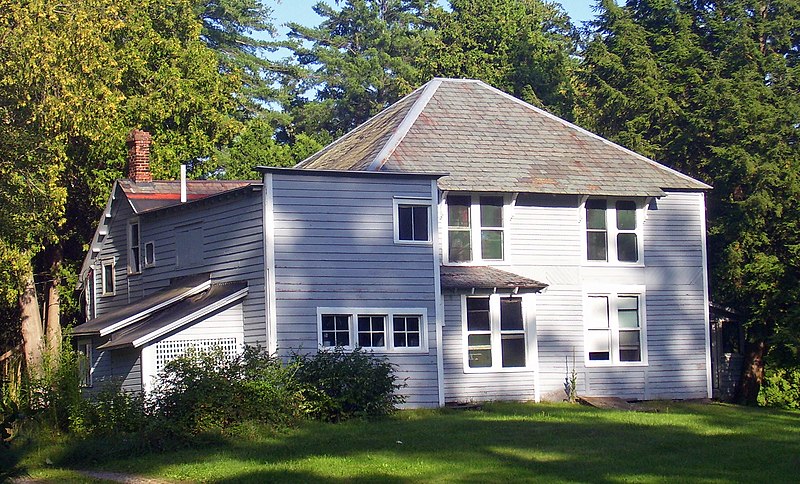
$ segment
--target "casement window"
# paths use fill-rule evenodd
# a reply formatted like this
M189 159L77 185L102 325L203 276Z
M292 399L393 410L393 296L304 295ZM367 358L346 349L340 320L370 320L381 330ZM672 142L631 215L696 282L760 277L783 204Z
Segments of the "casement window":
M102 280L102 295L114 295L116 286L115 281L115 265L113 261L107 261L102 263L102 272L101 276Z
M629 200L599 199L590 199L585 202L586 257L588 262L639 263L642 259L642 230L641 213L635 201Z
M430 244L432 241L431 230L432 223L431 211L431 201L427 199L395 198L393 202L394 214L394 237L395 243L410 244Z
M78 362L78 366L80 381L80 386L86 388L92 386L92 348L90 340L82 340L77 343Z
M153 241L145 243L144 258L144 265L146 268L155 266L156 259L155 256L155 246Z
M137 274L141 272L141 266L142 262L141 253L141 242L140 225L137 220L128 223L128 272L131 274Z
M463 263L489 261L501 261L505 259L505 251L506 238L505 229L506 223L505 218L506 214L504 196L464 195L449 195L446 200L447 208L448 241L447 245L448 255L447 260L452 263Z
M646 362L644 295L642 290L635 292L603 293L588 293L585 299L585 359L588 366L610 365L641 364Z
M358 310L337 308L318 308L318 335L321 348L342 347L346 349L352 349L356 347L382 352L427 352L427 345L425 331L427 315L425 309L362 309Z
M518 296L504 297L496 294L489 296L466 296L464 305L465 370L493 370L526 368L529 362L527 329L523 298Z

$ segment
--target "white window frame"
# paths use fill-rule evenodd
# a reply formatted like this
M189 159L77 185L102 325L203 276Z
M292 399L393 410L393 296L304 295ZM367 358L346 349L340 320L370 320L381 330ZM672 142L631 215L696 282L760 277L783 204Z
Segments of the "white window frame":
M101 281L102 289L101 296L115 296L117 287L116 274L116 260L108 260L102 262L101 267ZM113 290L111 292L107 292L106 267L111 267L111 273L112 279L111 281Z
M433 201L429 198L401 197L393 197L393 231L394 243L400 245L424 245L428 246L432 245L433 238L432 233L434 229L434 221L432 216L433 210ZM427 212L427 240L400 240L399 213L400 206L425 207Z
M537 354L534 347L535 343L535 337L533 333L536 327L533 294L523 294L501 293L484 294L476 293L477 294L462 295L461 302L462 326L462 360L464 373L529 372L535 370ZM467 324L467 299L471 297L489 297L489 309L492 357L492 366L483 368L473 368L469 366L469 354L468 335L477 331L469 332ZM525 340L525 366L519 367L502 367L502 334L517 333L521 331L501 331L500 318L501 298L522 298L523 333Z
M646 300L646 293L645 286L634 286L598 287L588 288L583 294L584 305L583 309L584 315L584 362L587 367L604 367L613 366L617 367L630 366L636 367L641 366L648 366ZM619 352L619 336L620 330L618 318L618 297L638 297L638 309L640 340L640 351L641 361L620 361ZM609 344L610 356L609 360L590 360L588 344L590 329L588 323L588 312L590 305L590 297L608 297L610 345Z
M350 345L341 347L345 350L351 351L358 347L358 316L385 316L384 329L385 333L384 337L385 347L366 347L362 349L378 353L429 353L427 308L373 308L331 307L317 307L317 327L318 349L322 351L330 351L335 347L327 347L322 345L322 315L346 315L350 317L349 331ZM393 320L394 316L405 317L420 317L420 347L394 347L394 339Z
M142 237L141 224L138 218L127 221L127 246L128 268L128 274L140 274L144 265L142 250ZM133 226L137 226L138 238L136 246L134 246L133 235ZM138 262L138 269L134 265L134 261Z
M645 201L639 198L625 197L587 197L582 202L580 206L581 242L583 264L589 266L605 266L612 265L632 267L644 267L644 241ZM606 250L606 260L588 260L588 236L586 204L590 200L606 200L606 235L607 239ZM616 204L620 201L634 202L636 209L636 217L637 225L635 230L618 230L616 222ZM636 262L618 261L617 238L618 233L635 233L637 240L637 252L638 258Z
M483 265L487 264L498 265L508 265L510 260L509 253L510 244L509 240L512 205L512 199L509 194L489 192L485 193L469 193L449 192L444 199L442 209L444 242L442 246L444 265ZM450 228L447 198L452 197L469 197L471 201L470 206L470 244L472 256L470 261L457 262L450 260L449 251L449 236ZM483 197L497 197L502 199L502 211L503 227L482 227L480 215L481 205L479 200ZM503 254L503 259L482 259L481 233L483 229L502 232L503 242L502 246Z
M156 260L155 241L149 241L144 244L143 259L143 267L146 268L155 267L157 258ZM148 246L152 247L152 251L153 255L152 261L148 262L147 257L147 248Z

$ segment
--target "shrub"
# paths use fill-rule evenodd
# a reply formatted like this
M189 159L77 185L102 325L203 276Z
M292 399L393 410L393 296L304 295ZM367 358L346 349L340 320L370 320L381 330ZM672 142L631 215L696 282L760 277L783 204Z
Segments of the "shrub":
M305 395L307 402L306 410L312 417L334 422L353 417L366 416L371 417L385 415L395 410L395 405L404 402L404 397L396 392L406 385L398 382L391 363L385 358L375 356L361 349L346 353L341 347L330 351L323 351L310 355L293 354L291 366L296 367L296 376L299 382L307 388Z
M157 384L151 396L158 416L173 422L178 428L194 433L224 429L232 425L248 420L280 425L289 425L302 415L302 391L294 380L291 369L283 366L280 360L265 353L259 348L247 347L241 355L234 358L227 358L220 350L208 352L190 351L182 357L167 363L159 375Z
M108 435L121 432L128 433L139 431L148 425L151 415L144 396L140 393L122 391L120 384L108 384L101 389L98 394L82 400L70 410L70 430L79 435Z
M759 405L764 406L800 409L800 367L791 367L787 368L767 368L765 371L765 378L758 396L758 401Z

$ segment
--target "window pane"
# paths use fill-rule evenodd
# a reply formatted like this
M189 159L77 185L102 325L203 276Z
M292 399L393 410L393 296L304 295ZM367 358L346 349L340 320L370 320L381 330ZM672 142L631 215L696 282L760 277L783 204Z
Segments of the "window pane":
M637 235L634 233L619 233L617 236L617 257L620 262L634 262L638 261Z
M155 259L154 250L154 243L149 243L145 244L145 264L150 265L154 263L154 257Z
M640 340L640 333L637 329L636 331L622 331L619 333L620 343L620 361L641 361Z
M619 296L617 302L617 307L620 309L638 309L638 296Z
M109 264L103 266L104 284L104 293L109 294L114 293L114 273L113 266Z
M588 328L607 329L609 325L608 298L605 296L592 296L588 298L587 305L587 313L585 317Z
M607 260L607 247L606 232L587 232L587 260L601 260L603 261Z
M331 330L335 329L334 318L334 316L330 315L323 315L322 318L322 329L325 330Z
M608 352L610 349L610 330L602 330L592 329L588 331L586 345L589 352Z
M616 220L618 230L636 230L636 204L632 201L618 201L616 204Z
M409 206L398 206L398 236L400 240L413 240L413 209Z
M586 225L588 229L606 229L606 200L588 200L586 203Z
M363 332L369 331L370 329L370 318L368 317L359 317L358 320L358 331Z
M589 360L592 361L608 361L610 358L610 353L608 352L590 352L589 355Z
M452 262L467 262L472 260L471 253L470 239L471 235L469 231L459 230L449 230L449 244L448 248L449 252L449 260Z
M420 328L420 318L418 317L407 317L406 320L406 326L408 331L413 332L419 332Z
M502 335L501 340L502 362L503 367L525 367L525 339L523 334L511 334L509 335Z
M450 196L447 198L448 212L448 222L450 227L470 227L470 209L471 201L470 197L460 196Z
M336 329L339 330L349 330L349 326L350 316L346 315L338 315L334 318L336 318Z
M131 236L131 247L138 246L139 244L139 225L137 224L131 224L130 228Z
M491 345L491 336L487 334L468 335L468 357L469 367L474 368L492 367Z
M406 334L401 332L395 332L393 336L393 343L394 347L398 348L407 346L407 343Z
M359 333L358 336L358 345L361 347L369 347L373 346L371 342L371 334L369 333Z
M481 233L481 255L483 259L503 260L503 231L483 230Z
M471 297L467 299L467 327L468 331L490 331L489 306L489 298L483 298Z
M501 298L500 310L501 326L501 331L512 330L523 330L522 303L521 298Z
M415 206L413 209L413 240L418 241L429 241L428 230L428 213L429 207L425 206Z
M339 346L350 346L349 333L350 332L342 332L340 331L335 333L336 335L336 345Z
M131 249L131 270L134 272L141 272L140 252L140 248L137 246Z
M420 341L421 341L419 333L408 333L407 338L407 346L410 347L420 347L421 345Z
M630 350L620 348L620 361L632 362L636 362L641 361L641 357L639 349L630 349Z
M393 320L393 331L396 332L405 332L406 330L406 318L400 317L394 317Z
M634 310L618 310L619 326L622 328L639 328L638 315L638 311Z
M481 227L503 227L503 197L480 197L480 209Z

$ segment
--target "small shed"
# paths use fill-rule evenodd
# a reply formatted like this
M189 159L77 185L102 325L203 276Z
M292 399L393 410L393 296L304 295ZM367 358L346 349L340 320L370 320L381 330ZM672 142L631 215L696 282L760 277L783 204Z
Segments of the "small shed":
M710 329L712 376L712 398L722 401L732 401L735 397L742 371L743 363L744 330L738 313L733 309L711 302L710 307Z

